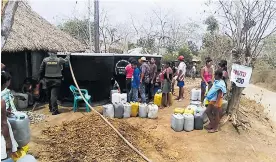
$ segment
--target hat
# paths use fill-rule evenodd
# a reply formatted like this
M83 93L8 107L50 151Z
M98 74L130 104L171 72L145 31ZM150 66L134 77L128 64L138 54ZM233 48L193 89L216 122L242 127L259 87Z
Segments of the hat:
M141 57L141 61L147 61L146 58L147 57Z
M183 57L182 55L178 57L179 62L180 61L183 61L184 59L184 55Z

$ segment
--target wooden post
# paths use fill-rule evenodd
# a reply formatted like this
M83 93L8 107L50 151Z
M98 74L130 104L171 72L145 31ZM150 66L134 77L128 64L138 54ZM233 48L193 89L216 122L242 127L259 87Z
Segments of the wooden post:
M95 39L95 51L96 53L100 53L99 44L99 2L98 0L94 0L94 23Z

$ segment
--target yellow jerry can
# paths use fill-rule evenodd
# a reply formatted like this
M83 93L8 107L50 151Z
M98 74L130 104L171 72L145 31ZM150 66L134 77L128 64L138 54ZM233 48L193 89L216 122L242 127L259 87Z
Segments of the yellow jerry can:
M162 93L156 93L154 97L154 104L158 106L161 106L162 100Z
M169 95L169 101L168 99L169 105L171 105L173 104L173 96L171 92L167 95Z
M174 111L175 114L183 114L185 110L184 108L175 108Z
M131 105L131 117L137 117L139 109L139 103L137 102L132 102L130 103Z
M29 146L27 145L17 150L15 153L11 154L11 158L12 158L14 162L15 160L15 162L21 158L26 155L29 149Z
M193 115L194 114L194 110L193 109L189 107L190 108L186 108L184 112L184 114L192 114Z

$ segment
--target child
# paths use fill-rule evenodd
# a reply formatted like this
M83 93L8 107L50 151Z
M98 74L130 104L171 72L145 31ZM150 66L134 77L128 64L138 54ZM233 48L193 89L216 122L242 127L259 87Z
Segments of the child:
M140 84L140 69L137 67L138 63L136 60L134 60L131 63L133 69L134 69L131 85L131 93L130 93L132 97L131 96L131 101L136 102L138 102L138 91Z
M218 131L218 127L220 118L220 114L223 98L223 94L227 93L226 92L226 87L225 83L223 79L223 74L222 70L217 70L215 73L215 79L214 83L212 87L207 94L206 99L209 103L207 108L206 113L208 117L210 122L208 126L207 125L206 130L207 128L209 133L213 133Z
M154 96L156 94L159 89L161 89L161 81L160 77L161 69L158 69L157 74L157 75L154 86Z

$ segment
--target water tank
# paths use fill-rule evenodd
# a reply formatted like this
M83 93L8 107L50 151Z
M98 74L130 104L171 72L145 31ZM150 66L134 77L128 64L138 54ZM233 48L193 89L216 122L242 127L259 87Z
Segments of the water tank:
M114 118L114 108L112 104L106 104L108 105L104 105L103 108L103 114L105 117Z
M158 106L154 104L149 104L148 107L148 118L154 119L157 118L158 114Z
M117 118L123 118L124 112L124 107L122 103L114 103L114 117Z
M184 118L182 114L173 114L171 120L171 127L174 131L179 132L183 130L184 126Z
M125 118L129 118L131 115L131 105L129 103L125 103L123 104L124 108L124 112L123 117Z
M193 101L200 101L201 99L201 90L199 89L193 88L191 91L191 95L190 99Z
M19 148L24 146L28 144L30 141L30 122L28 117L27 114L20 112L14 112L8 119L11 125L14 135L14 137L17 142L19 146Z
M143 118L147 118L148 114L147 104L143 103L140 103L139 106L139 117Z
M194 116L191 114L186 114L182 115L184 116L184 130L188 132L193 130L194 128Z

